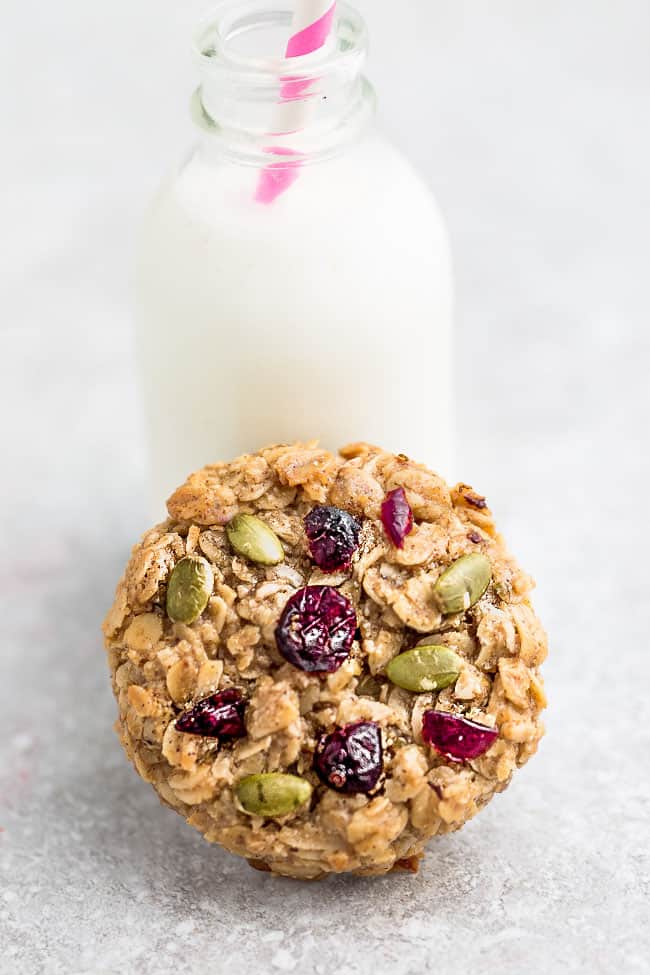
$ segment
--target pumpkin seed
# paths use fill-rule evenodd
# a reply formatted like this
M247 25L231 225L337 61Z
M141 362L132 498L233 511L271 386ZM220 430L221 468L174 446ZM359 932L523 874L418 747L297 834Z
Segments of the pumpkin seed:
M440 575L434 586L434 593L440 606L441 612L445 615L463 612L475 604L485 592L491 580L491 564L488 558L480 553L472 553L463 556L457 560Z
M438 691L455 683L462 667L462 659L448 647L436 645L422 645L400 654L391 660L386 669L387 676L395 685L410 691L417 692Z
M250 775L240 780L236 788L237 799L244 811L252 815L267 817L282 816L295 810L310 799L313 787L307 780L295 775L274 772Z
M207 560L199 556L185 556L178 562L172 571L167 588L166 609L168 617L175 622L189 624L195 621L201 615L207 604L213 589L214 579L213 572Z
M284 560L284 550L279 538L266 523L254 515L242 513L235 516L226 527L226 532L231 546L236 553L255 563L266 565L276 565Z

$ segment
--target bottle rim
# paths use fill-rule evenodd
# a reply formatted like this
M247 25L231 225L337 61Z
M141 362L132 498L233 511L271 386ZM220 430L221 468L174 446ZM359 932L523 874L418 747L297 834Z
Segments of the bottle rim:
M293 10L290 0L222 0L204 20L195 33L193 43L193 55L204 81L231 84L251 89L275 91L286 79L288 72L306 82L312 81L322 88L336 86L360 75L367 52L368 38L366 24L361 14L346 2L338 1L334 25L328 42L315 52L290 58L281 55L261 57L248 55L237 50L234 42L246 32L285 29L288 38Z

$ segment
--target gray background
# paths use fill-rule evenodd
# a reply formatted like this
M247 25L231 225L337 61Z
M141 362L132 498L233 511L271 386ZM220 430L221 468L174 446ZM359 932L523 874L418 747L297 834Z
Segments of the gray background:
M458 282L457 372L460 472L488 496L517 554L539 581L537 604L550 633L548 734L537 757L490 807L460 834L434 842L419 875L370 880L339 878L312 886L271 879L209 846L160 804L125 762L111 728L114 715L98 628L131 543L145 525L143 451L133 359L130 295L134 232L156 183L192 141L186 106L194 81L188 50L189 31L204 5L168 0L114 0L109 4L4 0L0 47L2 115L1 254L2 404L0 782L0 971L16 973L290 972L353 975L376 972L647 972L649 762L647 613L648 345L650 6L646 0L363 0L373 36L370 72L381 97L381 123L422 170L438 195L450 224Z

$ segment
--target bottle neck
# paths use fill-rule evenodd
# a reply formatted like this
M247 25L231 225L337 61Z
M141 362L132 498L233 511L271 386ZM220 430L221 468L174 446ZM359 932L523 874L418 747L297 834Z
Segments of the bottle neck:
M309 54L290 58L257 56L251 51L284 48L291 20L291 7L275 0L226 0L198 33L195 46L202 83L192 99L192 116L203 132L206 151L247 165L302 165L337 154L358 138L374 113L375 95L362 73L367 47L365 24L359 14L345 3L338 3L336 17L330 37L322 48Z

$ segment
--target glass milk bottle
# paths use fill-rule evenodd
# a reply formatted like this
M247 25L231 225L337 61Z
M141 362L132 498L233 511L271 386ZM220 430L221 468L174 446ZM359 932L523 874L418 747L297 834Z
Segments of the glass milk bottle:
M258 53L283 50L291 18L290 5L262 0L226 0L196 38L201 84L192 104L201 139L191 155L160 191L148 215L141 246L137 288L139 353L149 434L153 492L158 504L195 468L273 443L316 438L330 450L352 441L365 440L408 455L449 476L451 459L451 349L452 297L450 258L444 223L429 190L407 162L374 128L374 92L362 74L366 48L366 28L358 12L339 2L331 38L319 51L287 60Z

